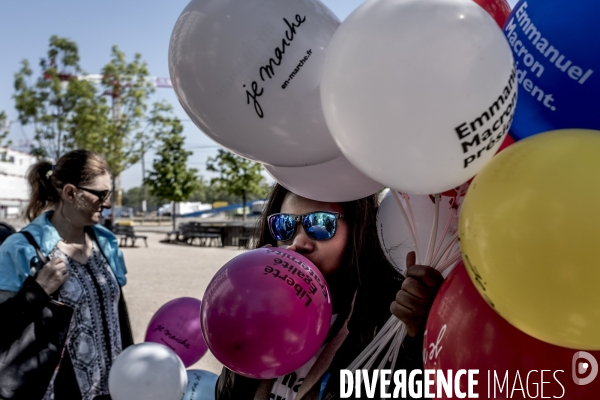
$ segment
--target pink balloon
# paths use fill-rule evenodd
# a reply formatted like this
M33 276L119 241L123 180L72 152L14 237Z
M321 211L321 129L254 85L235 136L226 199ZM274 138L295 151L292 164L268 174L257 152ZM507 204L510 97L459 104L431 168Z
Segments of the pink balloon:
M201 315L204 336L212 353L220 362L233 371L247 377L267 379L285 375L304 365L322 346L330 326L332 307L328 287L320 271L306 258L295 252L279 248L260 248L243 253L227 263L220 269L209 284L203 299Z
M151 320L147 329L145 341L159 343L168 346L179 356L186 367L190 366L200 359L208 350L207 346L202 334L200 318L201 301L195 298L183 297L171 301L162 306L155 314Z

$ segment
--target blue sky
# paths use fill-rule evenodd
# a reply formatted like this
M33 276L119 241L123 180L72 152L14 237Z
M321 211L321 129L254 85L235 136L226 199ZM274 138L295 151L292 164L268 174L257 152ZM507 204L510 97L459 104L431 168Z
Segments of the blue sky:
M74 40L78 44L82 68L89 74L98 73L109 60L111 47L116 44L131 60L135 52L141 53L148 65L151 75L159 77L169 77L167 54L170 35L177 18L189 0L158 1L154 0L106 0L99 2L75 0L34 0L3 2L2 20L0 24L0 109L6 112L10 120L17 120L12 97L14 73L18 70L22 59L28 59L34 68L34 73L39 73L38 64L40 58L46 53L50 36L56 35ZM205 171L206 157L216 154L217 148L213 142L202 134L188 118L170 89L158 89L151 101L167 100L173 105L179 118L185 122L186 147L193 151L189 164L198 169L202 175L209 176ZM364 0L322 0L342 21ZM10 134L15 149L26 151L25 142L33 137L32 129L13 123ZM139 163L123 173L123 185L125 189L141 185L141 168ZM147 166L152 162L153 154L146 154ZM512 7L517 0L509 0Z

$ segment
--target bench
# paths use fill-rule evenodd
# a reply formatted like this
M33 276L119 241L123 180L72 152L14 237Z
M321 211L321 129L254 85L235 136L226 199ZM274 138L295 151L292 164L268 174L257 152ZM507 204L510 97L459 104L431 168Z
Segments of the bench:
M255 228L247 227L243 227L241 233L238 237L238 249L239 249L243 248L248 249L253 245L254 245L253 240L256 240L256 230Z
M193 245L195 240L197 239L200 246L216 246L223 247L223 242L222 238L223 234L223 229L220 227L202 226L200 223L194 222L180 225L180 232L178 235L178 240L183 241L190 245Z
M128 239L131 239L131 247L135 247L135 243L137 239L143 239L146 247L148 247L147 242L147 236L139 235L135 234L133 226L126 226L117 224L113 226L113 232L120 240L120 247L126 247L127 245Z

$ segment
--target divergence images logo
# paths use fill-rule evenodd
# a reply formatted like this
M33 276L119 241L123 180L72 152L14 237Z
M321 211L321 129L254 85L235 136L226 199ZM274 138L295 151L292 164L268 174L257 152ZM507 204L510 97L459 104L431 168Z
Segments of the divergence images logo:
M598 363L594 356L584 351L579 351L574 354L572 361L572 377L575 384L580 385L586 385L590 383L595 379L598 374ZM588 376L585 378L579 378L578 375L585 375L588 371L590 371ZM582 361L581 359L585 359L587 362Z

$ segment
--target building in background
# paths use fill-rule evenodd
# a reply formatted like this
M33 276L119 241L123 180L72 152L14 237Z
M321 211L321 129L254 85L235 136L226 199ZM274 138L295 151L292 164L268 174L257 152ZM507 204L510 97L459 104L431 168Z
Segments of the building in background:
M27 174L28 170L33 164L37 162L36 158L30 154L6 148L0 148L0 218L13 218L22 216L26 208L29 198L29 185L27 179Z

